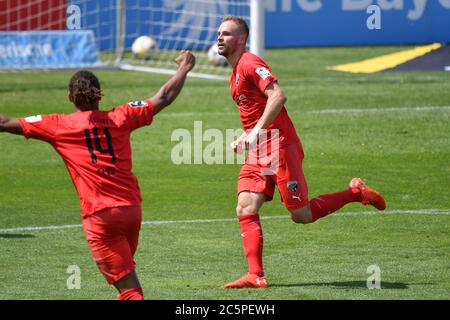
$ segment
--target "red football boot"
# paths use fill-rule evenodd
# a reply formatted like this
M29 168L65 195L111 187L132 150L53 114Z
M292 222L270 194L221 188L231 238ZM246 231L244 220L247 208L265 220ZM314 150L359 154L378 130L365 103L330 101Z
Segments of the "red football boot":
M265 277L260 277L254 274L247 273L246 275L235 281L227 284L223 287L226 288L267 288L268 285L267 281Z
M349 188L354 189L359 189L361 192L361 203L364 205L369 205L369 204L373 206L379 210L385 210L386 206L385 200L381 194L375 190L367 186L365 182L359 178L353 178L349 184Z

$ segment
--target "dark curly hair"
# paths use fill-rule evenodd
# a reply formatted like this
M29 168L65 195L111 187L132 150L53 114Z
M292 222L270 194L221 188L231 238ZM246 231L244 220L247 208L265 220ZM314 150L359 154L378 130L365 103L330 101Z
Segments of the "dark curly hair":
M102 97L102 93L99 81L97 77L91 72L87 70L82 70L75 73L70 80L69 85L69 91L74 100L73 101L77 108L84 110L90 110L98 108L98 104Z

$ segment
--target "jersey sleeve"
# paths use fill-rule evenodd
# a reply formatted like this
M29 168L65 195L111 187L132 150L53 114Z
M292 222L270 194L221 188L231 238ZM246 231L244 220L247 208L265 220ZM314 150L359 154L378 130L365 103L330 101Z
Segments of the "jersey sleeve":
M246 78L259 88L260 91L263 92L266 90L267 86L277 80L276 76L272 74L272 73L268 65L261 59L257 58L258 59L252 59L245 63L243 72Z
M52 115L40 115L32 116L24 118L19 118L18 120L22 128L24 136L27 138L31 138L51 142L55 139L59 121L59 115L54 114Z
M124 117L124 121L127 127L132 131L141 127L149 125L152 123L154 112L154 108L153 104L150 99L142 101L136 101L130 102L120 107L116 108L115 112L120 114Z

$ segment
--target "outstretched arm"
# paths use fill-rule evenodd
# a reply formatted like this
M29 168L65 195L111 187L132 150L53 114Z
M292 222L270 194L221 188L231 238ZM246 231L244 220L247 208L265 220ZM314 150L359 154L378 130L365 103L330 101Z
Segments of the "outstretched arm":
M194 67L195 63L195 56L189 51L182 50L180 54L175 61L178 65L178 69L174 76L166 82L152 98L150 98L154 106L154 115L155 115L164 108L172 103L176 98L183 88L184 82L189 71Z
M21 126L18 120L13 118L9 118L5 116L0 114L0 132L8 132L13 134L22 135L23 135L23 131Z

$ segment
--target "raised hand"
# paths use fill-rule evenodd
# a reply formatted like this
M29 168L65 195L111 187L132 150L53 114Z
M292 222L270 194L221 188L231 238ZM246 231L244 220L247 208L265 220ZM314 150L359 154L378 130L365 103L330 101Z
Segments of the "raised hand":
M195 57L192 52L191 52L188 50L181 50L179 55L175 60L176 63L178 64L179 68L187 68L187 71L190 71L195 65Z

